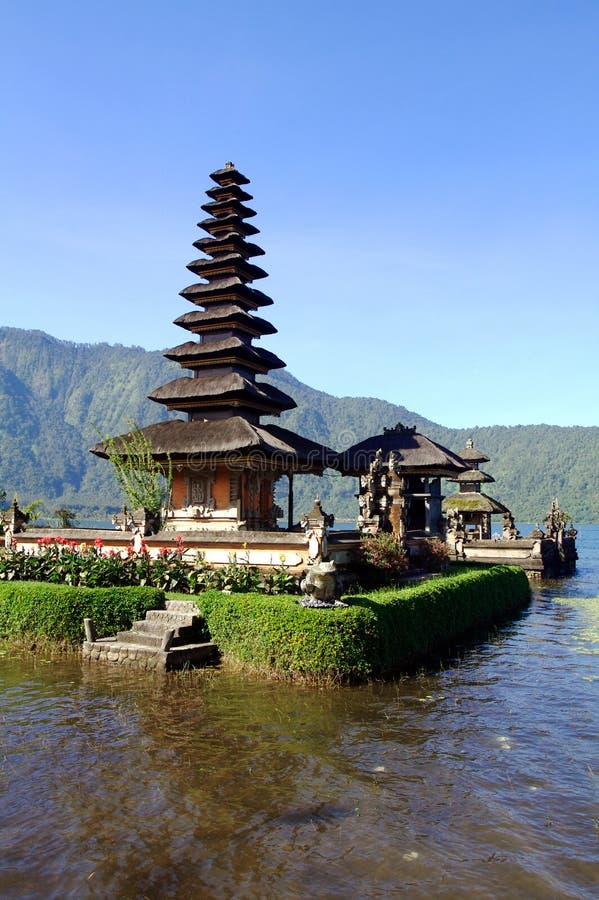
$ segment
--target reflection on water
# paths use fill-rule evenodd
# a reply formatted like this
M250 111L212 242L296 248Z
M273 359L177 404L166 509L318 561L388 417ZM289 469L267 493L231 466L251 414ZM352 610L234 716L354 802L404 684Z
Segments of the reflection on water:
M159 676L7 655L0 657L0 824L1 828L0 893L1 897L325 897L448 896L595 897L599 848L596 770L598 646L599 597L599 528L583 529L579 572L573 580L543 584L527 612L494 635L432 671L386 683L327 691L259 681L222 671Z

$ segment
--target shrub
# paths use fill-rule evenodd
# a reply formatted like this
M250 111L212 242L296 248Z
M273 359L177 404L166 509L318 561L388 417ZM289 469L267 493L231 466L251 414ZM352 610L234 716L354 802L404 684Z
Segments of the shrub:
M419 542L418 547L417 565L426 571L431 572L438 572L447 566L450 556L448 547L444 542L437 538L430 538Z
M361 540L358 556L358 563L356 568L359 581L364 586L374 586L384 584L389 584L399 581L409 568L409 556L396 535L385 532L380 532L375 535L364 536Z
M530 598L530 585L523 571L515 567L501 566L433 578L414 586L389 589L347 598L348 608L322 609L305 609L291 596L270 597L248 593L224 595L216 591L208 591L196 600L206 619L210 634L222 653L232 661L288 675L323 676L343 680L362 679L407 667L470 629L498 620L525 603Z
M26 635L43 637L56 641L79 643L83 640L84 632L83 620L87 617L92 619L99 636L105 636L130 627L133 621L143 619L148 609L164 608L165 598L163 591L146 587L87 588L35 582L13 582L0 584L0 638L13 638Z
M273 671L283 675L324 676L332 679L353 680L363 679L370 676L377 645L376 616L370 610L357 608L311 609L302 607L292 595L274 597L252 594L224 594L211 590L198 598L197 602L206 620L212 640L229 660L263 670Z
M465 569L456 573L430 578L415 585L405 586L398 590L383 589L364 596L352 598L352 603L376 610L379 629L379 645L377 655L377 667L380 672L390 671L410 664L442 647L447 647L450 642L472 629L498 621L529 601L531 593L530 583L524 571L518 567L495 566L478 570Z

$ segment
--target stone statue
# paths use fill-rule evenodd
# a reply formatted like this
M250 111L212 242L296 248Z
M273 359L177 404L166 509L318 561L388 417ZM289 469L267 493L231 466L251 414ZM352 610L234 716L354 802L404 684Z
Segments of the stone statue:
M520 532L515 526L514 518L510 511L506 511L503 515L502 528L503 526L503 540L515 540L520 536Z
M382 452L382 448L378 448L376 452L374 457L369 466L370 476L375 475L381 472L383 465Z
M303 592L303 596L300 600L301 605L309 607L322 608L331 608L337 606L347 606L338 600L338 590L337 572L335 562L321 562L308 568L306 575L300 583L300 587Z

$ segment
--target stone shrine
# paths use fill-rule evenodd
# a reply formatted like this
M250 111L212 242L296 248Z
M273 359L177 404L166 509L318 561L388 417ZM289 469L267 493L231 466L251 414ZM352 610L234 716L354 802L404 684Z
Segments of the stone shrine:
M395 533L404 544L409 537L433 537L443 535L441 478L454 476L466 470L466 465L457 455L416 431L416 427L407 427L399 423L393 428L385 428L383 434L371 437L352 446L340 455L343 475L355 475L359 478L358 502L360 510L357 525L363 534L373 534L381 530Z

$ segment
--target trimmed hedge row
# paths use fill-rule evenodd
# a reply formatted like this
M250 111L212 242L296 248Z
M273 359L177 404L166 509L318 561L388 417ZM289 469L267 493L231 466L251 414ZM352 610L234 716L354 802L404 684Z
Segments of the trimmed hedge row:
M83 621L85 617L91 618L99 636L105 636L129 628L133 621L143 619L147 610L165 608L165 593L157 588L140 587L88 588L38 582L0 582L0 638L12 638L28 635L42 637L59 642L81 643L84 637Z
M230 660L281 673L331 677L346 680L361 679L406 667L474 627L498 620L525 604L530 599L530 585L524 572L518 567L498 566L483 570L470 570L431 579L415 585L344 598L350 605L345 609L321 610L301 607L293 596L269 597L253 594L230 594L208 591L195 599L206 619L212 640Z
M435 578L395 591L386 589L353 599L365 609L376 610L379 638L377 658L377 670L382 672L408 665L442 647L446 647L454 640L468 631L500 620L530 601L531 589L527 576L521 568L501 565L481 570L468 569L445 577Z
M302 674L347 679L362 679L370 675L377 644L377 620L374 612L356 607L329 609L305 608L298 604L297 596L285 595L273 597L253 593L225 595L219 592L209 591L197 596L195 600L206 620L210 635L222 654L232 661L285 674Z

